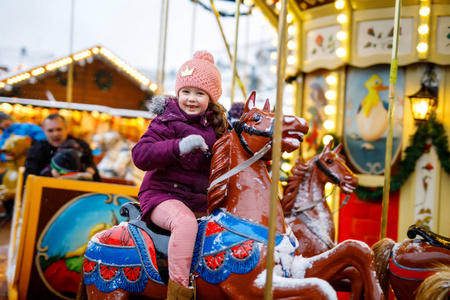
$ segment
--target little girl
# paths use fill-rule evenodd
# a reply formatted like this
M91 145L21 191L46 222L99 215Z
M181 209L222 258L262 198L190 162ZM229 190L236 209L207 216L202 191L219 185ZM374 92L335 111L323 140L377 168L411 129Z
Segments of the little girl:
M143 220L150 220L158 226L171 231L168 250L169 260L169 272L168 299L191 299L194 291L189 285L190 268L198 227L196 218L193 212L207 212L207 191L211 159L209 151L217 139L225 133L228 125L225 114L217 103L222 93L220 72L215 65L213 56L208 51L197 51L191 60L184 63L177 72L175 89L178 97L162 96L154 97L149 104L150 112L157 115L151 122L148 129L132 150L132 157L135 165L146 173L139 192L139 199Z

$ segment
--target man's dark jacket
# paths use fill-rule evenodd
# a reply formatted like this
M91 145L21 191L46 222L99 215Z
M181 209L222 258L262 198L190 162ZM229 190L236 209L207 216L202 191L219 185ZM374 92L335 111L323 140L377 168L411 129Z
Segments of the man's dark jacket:
M58 147L54 147L46 140L42 141L38 141L34 142L28 151L25 166L25 181L28 174L51 176L51 175L43 169L46 169L50 170L49 165L50 167L51 158L58 152ZM99 173L93 159L92 151L87 143L80 139L74 138L69 135L67 140L62 144L70 144L71 147L78 148L82 153L81 159L82 171L89 167L90 167L96 170L96 174L92 177L94 181L100 181Z

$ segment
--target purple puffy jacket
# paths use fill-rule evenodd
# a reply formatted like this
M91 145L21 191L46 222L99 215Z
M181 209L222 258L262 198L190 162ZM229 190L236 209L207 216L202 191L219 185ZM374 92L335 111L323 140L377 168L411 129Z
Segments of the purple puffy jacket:
M149 214L154 207L165 200L174 199L180 200L195 212L206 212L207 206L207 190L209 178L211 155L205 155L201 150L197 150L180 157L179 143L182 138L194 134L202 135L210 150L217 139L210 119L209 121L210 112L199 115L187 115L179 107L175 99L167 96L157 96L152 99L149 107L151 114L158 114L151 122L147 130L132 150L132 158L135 165L146 173L139 191L139 199L144 221L149 218Z

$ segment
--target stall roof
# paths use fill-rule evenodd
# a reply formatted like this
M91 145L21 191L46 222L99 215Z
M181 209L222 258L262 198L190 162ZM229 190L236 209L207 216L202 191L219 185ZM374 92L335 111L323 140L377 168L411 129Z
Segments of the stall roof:
M8 89L15 85L22 83L27 80L32 80L47 76L57 70L67 68L67 66L74 62L77 62L81 64L94 59L102 59L110 64L120 72L125 74L138 84L144 90L156 91L157 87L156 83L152 81L144 75L129 65L105 47L100 46L96 46L67 56L50 62L12 73L6 73L0 76L0 89Z

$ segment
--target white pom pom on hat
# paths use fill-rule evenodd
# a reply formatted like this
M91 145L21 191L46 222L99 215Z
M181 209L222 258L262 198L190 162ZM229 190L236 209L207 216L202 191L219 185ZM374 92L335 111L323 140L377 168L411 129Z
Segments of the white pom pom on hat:
M222 93L221 79L221 75L215 64L214 57L207 50L201 50L196 52L195 53L192 59L184 63L179 69L177 74L175 88L177 96L180 90L185 87L194 87L205 91L211 98L212 102L217 103Z

